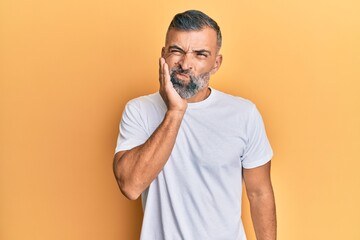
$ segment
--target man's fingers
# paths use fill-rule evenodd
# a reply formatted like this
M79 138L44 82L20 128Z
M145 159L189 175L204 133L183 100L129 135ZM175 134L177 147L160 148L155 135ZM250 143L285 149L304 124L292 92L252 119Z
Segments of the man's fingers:
M164 60L163 67L163 74L164 82L166 82L170 81L169 69L167 64Z
M163 63L162 59L164 58L159 58L159 79L160 85L162 83L163 75Z
M164 57L163 59L162 56L159 60L159 74L163 74L163 63L165 63Z

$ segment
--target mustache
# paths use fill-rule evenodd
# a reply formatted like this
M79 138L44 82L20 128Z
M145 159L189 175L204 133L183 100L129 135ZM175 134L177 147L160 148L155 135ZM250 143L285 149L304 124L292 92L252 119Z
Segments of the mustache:
M174 67L171 69L172 73L173 74L177 73L187 75L192 76L192 74L190 70L185 70L178 66L179 67Z

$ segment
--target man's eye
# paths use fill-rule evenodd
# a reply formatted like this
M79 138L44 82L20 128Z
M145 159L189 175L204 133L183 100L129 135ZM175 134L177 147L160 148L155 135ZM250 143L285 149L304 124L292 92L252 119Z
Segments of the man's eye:
M171 51L170 49L170 53L177 55L181 55L182 53L182 51L176 49L172 49Z
M197 52L197 56L204 58L207 58L208 56L208 54L199 52L198 54Z

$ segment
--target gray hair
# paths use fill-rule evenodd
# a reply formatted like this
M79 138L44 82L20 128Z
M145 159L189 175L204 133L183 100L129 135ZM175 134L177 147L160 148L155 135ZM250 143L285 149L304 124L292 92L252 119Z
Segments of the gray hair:
M222 37L221 33L220 28L216 22L214 20L204 13L200 11L196 10L189 10L182 13L179 13L175 15L170 24L167 31L171 29L181 30L186 31L197 31L201 30L206 27L209 27L216 31L217 37L217 45L218 49L220 49L222 44Z

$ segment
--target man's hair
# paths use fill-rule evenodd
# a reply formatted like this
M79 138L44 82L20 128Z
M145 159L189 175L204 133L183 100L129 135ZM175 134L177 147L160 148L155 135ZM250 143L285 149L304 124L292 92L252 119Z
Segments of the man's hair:
M179 13L175 15L170 24L167 31L171 29L173 29L185 31L199 31L205 28L205 27L209 27L216 31L217 37L217 45L218 49L220 49L222 44L222 37L221 33L220 28L216 22L214 20L204 13L200 11L196 10L189 10L182 13Z

